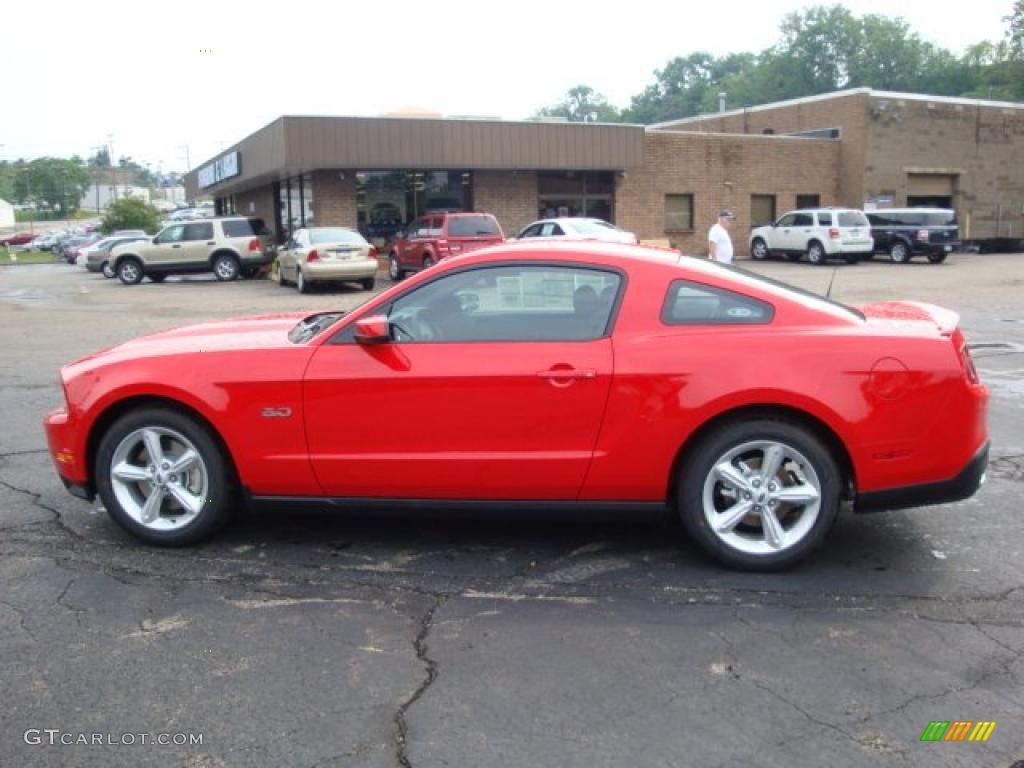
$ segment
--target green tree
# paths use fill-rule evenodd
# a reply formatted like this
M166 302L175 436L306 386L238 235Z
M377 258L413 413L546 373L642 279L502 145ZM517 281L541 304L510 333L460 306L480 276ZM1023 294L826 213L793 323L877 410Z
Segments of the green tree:
M160 218L158 210L144 199L136 197L126 197L115 201L111 204L101 223L101 231L108 234L116 230L125 229L142 229L152 235L160 229Z
M77 210L80 201L90 182L90 174L86 168L68 159L49 157L43 157L21 164L14 175L13 194L16 202L23 203L33 202L40 203L55 210L68 211Z
M606 97L589 86L581 84L569 90L564 100L558 104L542 108L536 113L534 117L564 117L570 122L621 122L621 116L618 109L607 102Z
M696 52L684 57L677 57L668 62L664 69L655 71L655 83L649 86L640 94L632 98L631 106L624 112L624 119L633 122L648 123L695 115L701 112L717 109L718 94L726 80L740 74L749 74L756 64L756 56L748 53L732 54L718 59L708 52ZM733 99L733 103L744 103L741 96L739 102Z
M112 166L109 150L104 146L98 148L96 153L88 159L88 165L97 168L109 168Z

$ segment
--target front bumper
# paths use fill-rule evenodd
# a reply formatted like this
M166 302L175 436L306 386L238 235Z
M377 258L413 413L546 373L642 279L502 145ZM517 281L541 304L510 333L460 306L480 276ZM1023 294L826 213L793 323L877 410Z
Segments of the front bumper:
M947 480L931 483L887 489L858 494L854 503L854 510L860 513L901 509L955 502L971 497L984 483L989 454L990 442L986 441L970 461L957 475Z
M85 449L76 424L70 420L66 408L58 408L49 412L44 419L44 426L50 453L58 474L65 486L73 495L90 500L95 497L95 491L89 479L86 464Z

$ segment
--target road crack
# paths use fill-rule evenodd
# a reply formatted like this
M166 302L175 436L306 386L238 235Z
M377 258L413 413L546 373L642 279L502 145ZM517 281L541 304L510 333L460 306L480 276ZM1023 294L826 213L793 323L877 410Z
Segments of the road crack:
M395 741L397 762L404 768L411 768L412 765L407 753L408 743L408 733L407 714L410 708L420 700L438 677L438 663L428 655L427 638L431 630L435 614L447 601L449 595L436 595L433 604L419 620L417 634L414 640L414 646L417 658L426 668L426 677L408 699L401 704L394 719L397 731Z

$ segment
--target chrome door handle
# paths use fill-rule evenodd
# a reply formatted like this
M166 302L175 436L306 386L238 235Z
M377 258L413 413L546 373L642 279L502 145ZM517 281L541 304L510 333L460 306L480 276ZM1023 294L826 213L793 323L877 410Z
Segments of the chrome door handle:
M541 378L552 379L592 379L596 378L596 371L592 369L585 369L581 370L573 369L548 369L550 370L538 371L536 375Z

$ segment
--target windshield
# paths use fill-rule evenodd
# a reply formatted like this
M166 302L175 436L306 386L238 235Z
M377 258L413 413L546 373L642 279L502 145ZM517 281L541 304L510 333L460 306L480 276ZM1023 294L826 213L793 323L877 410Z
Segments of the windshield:
M296 344L306 343L330 326L346 313L343 311L328 311L311 315L304 318L289 332L288 337L289 341Z
M756 282L769 285L781 292L791 294L805 300L810 300L832 309L840 309L860 320L865 320L865 315L856 309L830 298L754 272L732 265L719 262L708 262L715 268L719 268Z
M319 228L309 230L310 234L310 240L312 244L335 243L341 243L362 245L367 244L364 238L357 232L351 230L340 228Z
M859 211L840 211L838 214L838 225L841 227L868 227L870 224L865 214Z
M486 236L500 236L500 232L495 221L490 216L466 216L452 217L448 224L448 234L453 237Z
M573 227L579 234L593 234L597 235L604 234L610 230L615 231L619 230L612 225L605 222L582 220L572 222Z

